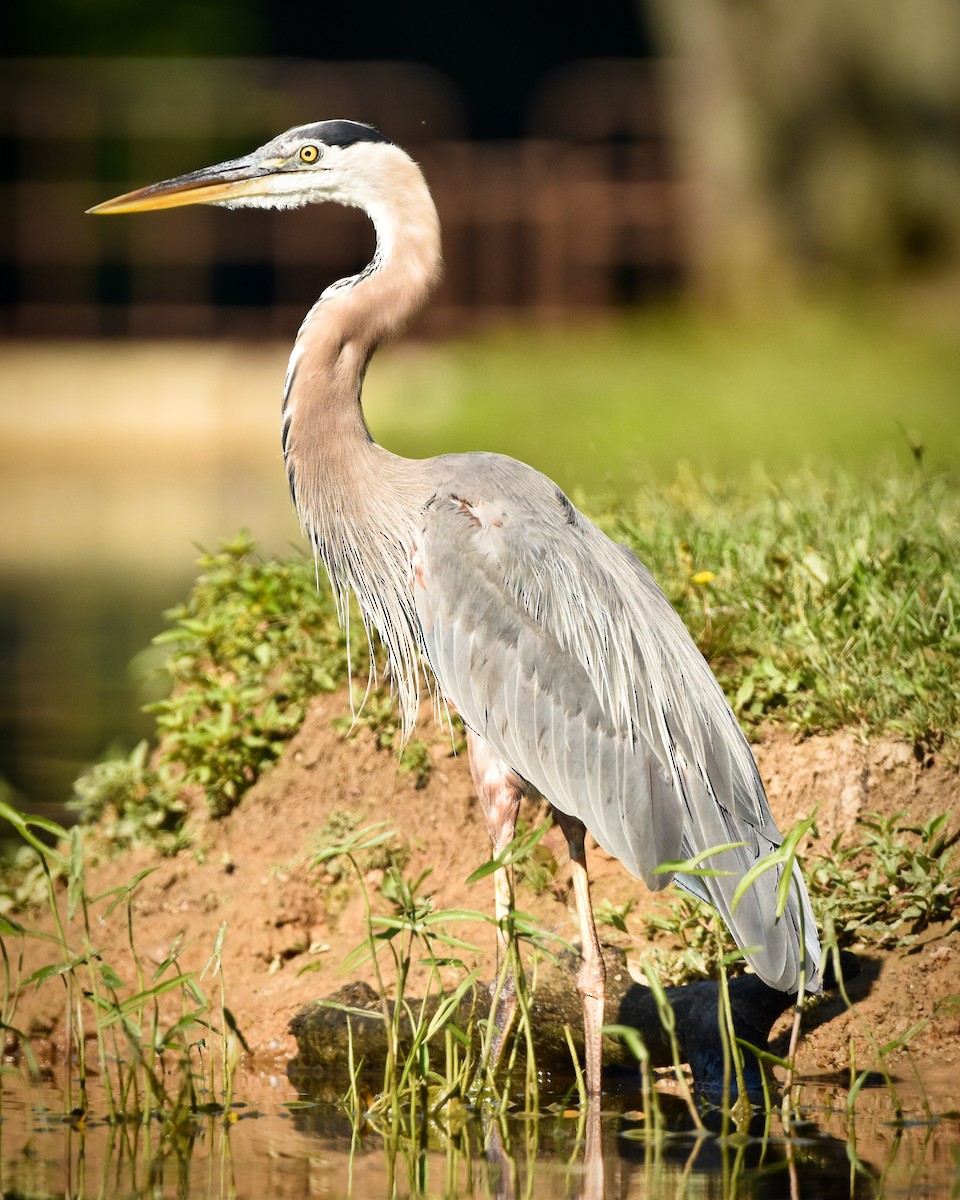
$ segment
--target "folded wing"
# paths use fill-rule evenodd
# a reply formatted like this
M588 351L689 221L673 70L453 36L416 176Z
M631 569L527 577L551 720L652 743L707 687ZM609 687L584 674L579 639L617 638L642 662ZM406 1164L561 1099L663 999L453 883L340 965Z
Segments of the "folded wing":
M563 812L578 817L601 845L651 888L661 888L672 878L655 868L731 843L738 845L710 857L703 865L727 873L713 878L678 878L678 882L717 907L755 970L770 985L792 993L799 987L803 943L807 988L818 987L819 949L812 913L797 869L788 908L778 921L775 914L779 868L765 872L733 909L733 893L746 871L783 841L768 808L753 756L716 680L676 613L645 567L580 514L549 480L522 464L490 454L436 459L437 489L423 513L413 585L428 658L443 691L469 725L517 772Z

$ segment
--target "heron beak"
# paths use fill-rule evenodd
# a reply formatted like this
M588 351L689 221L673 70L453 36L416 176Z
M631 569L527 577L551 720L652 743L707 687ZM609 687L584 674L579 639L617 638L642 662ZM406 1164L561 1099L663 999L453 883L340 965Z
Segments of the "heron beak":
M197 204L222 202L261 193L263 178L277 173L279 165L276 161L266 161L255 156L242 157L147 186L106 201L86 210L91 214L114 214L164 209Z

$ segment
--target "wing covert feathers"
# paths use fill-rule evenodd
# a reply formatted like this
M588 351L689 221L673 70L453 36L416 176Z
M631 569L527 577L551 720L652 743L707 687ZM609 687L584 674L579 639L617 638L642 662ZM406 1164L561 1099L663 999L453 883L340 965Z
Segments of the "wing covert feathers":
M819 988L819 948L811 909L798 870L787 909L779 921L774 919L779 868L765 872L732 911L732 895L746 870L781 844L751 751L715 678L671 605L644 566L582 516L548 479L522 464L493 455L461 455L432 460L436 489L424 511L417 547L418 571L412 586L428 659L442 689L467 723L518 773L563 812L578 817L601 845L653 889L664 887L671 876L655 874L658 864L686 859L725 843L741 843L702 864L730 872L715 878L677 879L718 908L756 972L770 985L791 992L799 988L802 943L806 942L806 987Z

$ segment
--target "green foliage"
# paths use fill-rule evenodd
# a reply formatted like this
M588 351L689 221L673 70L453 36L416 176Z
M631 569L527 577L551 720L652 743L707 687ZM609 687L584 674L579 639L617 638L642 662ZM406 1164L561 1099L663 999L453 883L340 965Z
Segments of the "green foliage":
M181 968L182 940L148 973L134 936L133 899L138 887L153 869L142 871L123 885L95 897L87 891L85 834L79 826L69 831L47 819L27 816L0 800L0 815L36 857L43 879L43 901L53 924L53 933L35 930L6 915L0 918L3 969L0 1026L17 1041L28 1062L33 1061L28 1037L17 1025L17 1008L23 992L53 984L66 994L66 1039L77 1059L65 1073L65 1110L73 1118L85 1118L89 1112L87 1044L95 1041L108 1122L118 1125L136 1122L146 1126L159 1117L171 1139L194 1125L200 1112L229 1110L240 1047L246 1043L226 1005L222 971L223 925L218 932L210 960L199 977ZM101 923L117 913L123 916L133 969L125 972L110 962L114 952L104 945ZM50 961L23 978L21 954L12 953L16 941L41 940L50 948ZM219 1003L208 1000L199 983L209 970L221 979Z
M960 747L960 695L952 684L960 648L960 577L953 569L960 530L960 494L945 480L892 478L868 482L840 475L809 475L781 484L758 478L746 494L711 488L707 482L683 474L671 490L645 492L632 507L610 508L600 519L612 535L625 541L652 569L710 662L742 723L753 728L770 719L807 733L851 725L867 732L889 732L933 748L947 742L954 756Z
M333 728L350 739L355 738L361 730L369 731L378 749L392 749L399 736L400 727L397 712L389 691L384 688L373 688L366 694L355 688L352 700L355 711L352 715L345 715L334 719Z
M665 986L676 986L717 977L721 960L737 949L725 925L713 908L687 893L681 893L663 910L655 910L644 919L643 937L653 942L666 937L668 946L655 945L649 955L652 969Z
M595 908L595 920L598 925L606 925L623 933L627 933L627 919L636 902L636 898L632 896L621 904L615 905L607 898L602 899Z
M900 812L888 818L868 813L857 820L859 835L850 843L840 834L833 840L829 854L818 857L809 866L811 898L821 927L829 923L840 947L860 942L889 949L909 947L931 923L953 921L953 928L960 928L960 868L953 854L960 837L960 828L947 829L952 814L940 813L922 826L903 822L907 814Z
M429 746L423 739L411 738L399 752L398 765L400 772L414 775L417 789L422 789L427 785L433 765Z
M153 640L170 651L164 667L171 681L170 695L148 707L155 714L160 746L151 760L146 742L138 745L128 758L100 763L76 780L74 805L84 823L98 821L104 842L119 849L147 841L169 854L180 848L185 788L199 787L213 816L221 816L233 809L244 792L277 757L301 724L310 698L340 685L348 676L348 641L339 624L328 589L318 586L315 564L303 558L282 562L259 561L252 541L242 532L199 560L202 571L185 602L166 613L171 626ZM366 648L364 631L355 627L351 631L356 643ZM409 769L424 771L413 750Z
M167 668L174 685L170 697L154 705L160 742L160 765L181 770L183 783L201 787L213 815L222 815L234 808L242 794L279 755L285 742L299 729L310 697L336 688L348 675L347 639L340 628L327 589L318 588L315 565L301 558L288 562L261 562L255 558L253 542L243 533L199 560L203 570L186 602L166 614L174 626L154 640L172 648ZM362 633L354 639L366 646Z
M859 817L855 832L845 831L833 839L829 852L808 858L804 872L816 921L827 942L844 948L859 943L891 950L909 948L930 924L951 922L951 929L960 929L960 868L955 857L960 828L949 828L952 813L938 814L922 825L910 823L902 811L888 818L872 813ZM654 946L651 956L659 977L670 986L716 977L720 960L737 949L713 908L682 892L668 906L645 917L643 936L649 941L667 938L668 946ZM626 912L608 904L598 910L597 917L626 933ZM797 833L803 834L810 822L803 822L787 835L785 844Z
M515 839L524 852L513 863L517 883L529 887L537 897L543 894L551 888L561 866L552 851L542 840L546 832L553 824L552 814L548 812L532 830L522 818L516 822Z
M358 812L337 809L332 811L316 837L317 853L315 864L322 862L325 874L334 881L345 879L353 872L354 862L365 875L373 870L403 869L410 861L411 851L409 843L395 832L376 840L365 839L362 847L352 849L350 857L337 849L345 844L354 845L353 835L359 823Z
M373 912L363 861L372 852L383 852L395 835L383 823L348 833L339 843L325 846L312 863L329 874L342 859L354 876L365 905L365 940L343 961L344 972L369 961L376 979L387 1037L382 1093L365 1104L365 1091L358 1086L359 1066L354 1071L344 1103L357 1128L367 1125L398 1131L401 1121L415 1125L425 1116L435 1121L454 1097L462 1097L476 1070L469 1031L460 1029L461 1006L473 991L479 972L467 970L460 954L477 949L448 932L450 920L490 920L480 913L434 911L432 900L422 889L430 870L411 880L395 862L388 865L381 893L391 909L386 915ZM414 962L428 969L423 996L418 1006L407 997L407 982ZM451 966L460 967L464 976L452 994L446 994L440 971ZM388 956L395 978L390 998L381 967L381 954Z
M97 840L118 850L148 841L164 853L175 854L182 844L181 830L187 807L177 789L166 782L162 773L151 766L148 756L148 744L143 740L127 758L107 760L96 765L77 779L74 786L75 797L67 806L77 811L82 824L99 824Z
M387 687L373 687L365 694L356 689L353 698L355 715L337 718L333 723L334 728L346 736L354 739L362 729L370 732L378 749L394 752L398 757L398 768L401 773L414 774L417 789L425 787L432 771L432 761L428 744L422 739L412 738L404 745L402 738L399 717L392 694Z
M370 854L388 853L395 835L384 822L357 830L335 813L335 827L345 829L342 840L319 851L312 864L331 875L342 858L353 875L365 906L365 938L345 959L340 970L347 973L368 962L375 978L387 1037L382 1090L375 1098L359 1085L360 1063L354 1065L344 1104L357 1130L370 1126L390 1136L413 1131L425 1119L441 1130L467 1108L481 1107L489 1113L502 1112L515 1101L511 1084L521 1046L524 1052L524 1100L536 1112L539 1083L533 1046L529 989L537 985L527 983L520 957L521 942L544 954L548 940L566 946L559 938L538 928L526 914L511 910L500 930L507 947L498 955L501 970L490 995L478 989L479 968L469 969L463 955L475 956L479 949L453 932L457 924L495 925L492 914L468 909L437 910L426 886L431 869L409 878L395 860L387 866L379 894L388 911L374 911L365 862ZM515 837L498 856L471 874L468 884L487 877L502 865L522 870L544 833L540 828ZM501 1015L499 1000L510 973L516 983L516 1008L496 1052L493 1014ZM414 1001L407 995L414 965L424 973L422 998ZM382 959L388 963L393 982L387 987ZM321 1001L325 1006L352 1011L336 1001ZM456 978L451 990L443 977L452 972Z

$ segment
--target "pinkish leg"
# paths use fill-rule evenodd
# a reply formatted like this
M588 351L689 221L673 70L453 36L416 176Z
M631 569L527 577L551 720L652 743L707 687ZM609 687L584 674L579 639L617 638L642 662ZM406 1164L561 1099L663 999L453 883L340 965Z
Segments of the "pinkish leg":
M577 976L577 986L581 996L584 1024L585 1066L587 1093L591 1100L599 1099L601 1094L602 1072L602 1044L601 1029L603 1025L606 971L592 910L584 845L585 828L581 822L554 809L554 815L567 840L572 872L575 898L581 932L582 960Z
M497 756L489 745L473 732L468 730L468 754L473 780L485 816L494 858L514 839L520 802L524 786L523 781ZM496 993L508 948L507 919L513 907L513 867L499 867L494 874L495 910L497 922L497 982L493 985ZM508 969L491 1015L494 1031L491 1042L492 1064L495 1070L516 1011L516 981L512 971Z

